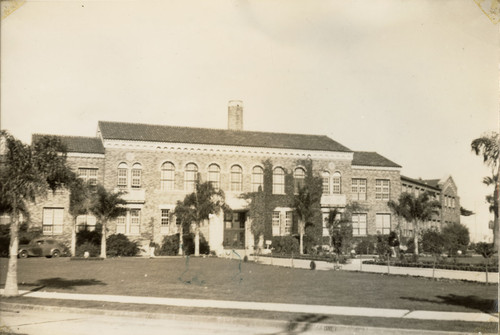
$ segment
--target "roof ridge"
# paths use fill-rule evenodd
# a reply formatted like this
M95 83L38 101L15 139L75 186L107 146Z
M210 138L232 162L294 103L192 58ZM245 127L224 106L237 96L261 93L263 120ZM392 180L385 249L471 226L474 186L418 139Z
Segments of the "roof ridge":
M70 135L63 135L51 134L33 133L32 136L48 136L57 137L74 138L78 138L95 139L100 139L99 137L93 136L88 136Z
M127 125L151 126L154 127L167 127L176 128L180 129L185 128L196 130L211 130L232 132L247 133L260 133L269 134L292 135L307 136L324 137L330 139L338 143L338 142L334 140L328 136L323 134L308 134L285 132L266 131L250 130L237 130L221 128L200 127L180 126L175 125L155 124L135 122L110 121L100 120L97 124L104 123L111 123Z

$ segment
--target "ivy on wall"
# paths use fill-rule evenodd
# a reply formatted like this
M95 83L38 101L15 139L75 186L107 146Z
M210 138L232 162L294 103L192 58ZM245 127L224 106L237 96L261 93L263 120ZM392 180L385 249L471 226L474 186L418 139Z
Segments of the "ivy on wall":
M249 200L248 215L252 220L251 231L258 242L258 236L263 235L266 240L272 239L272 213L276 207L286 207L295 208L296 200L295 188L293 172L285 168L285 194L272 194L273 178L273 171L274 167L271 160L268 159L262 162L264 171L263 182L263 188L256 192L250 192L243 195L245 199ZM310 213L305 220L306 224L305 235L308 236L313 243L317 244L320 240L322 233L322 218L320 201L322 190L322 180L317 171L314 171L312 161L308 160L298 160L295 166L301 166L305 168L306 172L303 188L311 194L311 199L315 199L310 204ZM292 234L298 234L298 222L297 215L294 215Z

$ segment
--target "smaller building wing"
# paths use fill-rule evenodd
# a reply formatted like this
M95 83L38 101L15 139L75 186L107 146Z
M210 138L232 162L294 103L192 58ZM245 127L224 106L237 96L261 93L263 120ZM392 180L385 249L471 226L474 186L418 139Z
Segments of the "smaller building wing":
M104 154L104 148L101 139L96 137L65 136L37 134L33 134L32 139L32 143L34 143L44 136L54 137L60 140L66 147L68 153L85 153L100 154Z
M386 167L401 168L401 166L394 162L375 152L367 152L357 151L354 152L352 164L354 166L363 166L382 167Z

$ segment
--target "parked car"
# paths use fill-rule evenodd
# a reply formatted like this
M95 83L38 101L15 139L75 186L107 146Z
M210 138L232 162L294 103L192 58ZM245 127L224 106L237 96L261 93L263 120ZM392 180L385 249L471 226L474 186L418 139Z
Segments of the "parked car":
M20 244L18 251L18 257L22 258L26 258L30 256L41 257L43 256L48 257L56 257L63 256L67 254L67 248L60 242L56 240L48 238L37 238L39 239L34 239L28 244Z

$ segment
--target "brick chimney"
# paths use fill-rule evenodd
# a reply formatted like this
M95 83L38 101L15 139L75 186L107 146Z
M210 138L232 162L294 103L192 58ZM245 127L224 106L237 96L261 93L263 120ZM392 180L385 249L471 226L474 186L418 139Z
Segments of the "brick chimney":
M243 130L243 102L240 100L230 100L228 104L228 129L231 130L239 130L239 131Z

